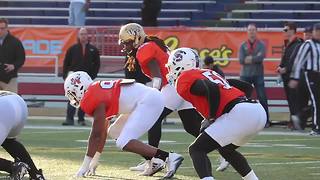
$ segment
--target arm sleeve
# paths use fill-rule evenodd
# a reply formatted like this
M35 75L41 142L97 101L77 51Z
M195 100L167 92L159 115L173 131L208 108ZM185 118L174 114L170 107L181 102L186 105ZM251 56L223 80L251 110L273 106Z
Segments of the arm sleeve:
M263 42L260 41L259 46L258 54L252 57L252 60L254 64L261 64L263 61L265 57L266 52L266 48Z
M63 69L63 79L67 79L66 78L68 74L68 72L70 68L72 59L71 54L71 49L68 49L65 56L64 60Z
M213 83L208 80L196 80L192 85L190 90L191 94L199 96L203 96L207 97L209 104L209 119L212 118L214 118L218 109L220 102L220 94L219 87L217 84Z
M245 55L245 48L244 50L245 43L244 43L240 46L239 53L239 58L240 64L244 65L244 60L246 56Z
M252 94L253 90L253 86L251 84L241 80L235 79L227 79L227 80L231 86L235 87L245 93L246 97L250 98Z
M301 47L301 43L298 43L294 48L294 50L293 50L291 55L290 55L287 67L287 71L290 72L291 72L294 64L295 57L296 57L300 47Z
M17 43L15 51L16 51L16 58L14 62L13 63L13 64L16 70L17 69L18 69L22 67L25 61L25 51L23 46L21 42L22 41L17 40Z
M311 47L309 42L304 42L306 43L302 44L298 51L296 57L295 55L294 63L290 77L297 80L300 79L300 74L304 64L306 62L307 58L306 58L308 54L310 51L310 47Z

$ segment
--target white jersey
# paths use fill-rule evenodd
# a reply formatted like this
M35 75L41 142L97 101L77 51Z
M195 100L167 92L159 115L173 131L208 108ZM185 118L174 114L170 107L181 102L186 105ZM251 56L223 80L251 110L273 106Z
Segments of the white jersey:
M161 92L164 97L165 101L165 107L173 111L177 111L186 109L190 109L194 108L191 103L183 99L177 92L177 91L173 85L168 84L163 87L162 86Z
M1 113L0 120L0 143L1 145L6 138L14 138L20 133L24 126L26 122L28 114L28 111L27 106L24 100L18 95L14 93L7 91L0 91L0 115Z

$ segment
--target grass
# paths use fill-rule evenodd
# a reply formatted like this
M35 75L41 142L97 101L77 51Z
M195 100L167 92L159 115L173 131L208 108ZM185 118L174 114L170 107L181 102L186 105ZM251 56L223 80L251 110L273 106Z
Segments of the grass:
M245 146L238 150L243 153L260 179L277 180L314 180L318 179L320 170L320 137L314 137L301 133L297 133L293 135L288 134L280 135L270 133L273 132L290 132L289 130L281 128L271 128L264 131L270 134L258 135ZM77 140L87 140L90 130L77 128L69 129L62 129L60 125L62 121L31 120L28 125L34 125L41 128L35 128L28 126L23 131L19 138L27 148L34 160L37 166L43 169L46 178L55 180L74 179L73 176L80 166L82 162L86 149L86 142ZM160 179L165 173L159 172L153 177L144 177L138 176L136 172L129 171L128 168L137 164L141 159L138 155L118 150L115 146L115 142L111 141L106 144L105 150L101 158L101 163L97 170L98 175L87 179ZM193 141L193 137L184 132L168 132L163 133L162 140L167 141L172 141L175 143L161 143L161 149L170 150L183 154L185 160L175 176L176 179L190 180L198 178L194 170L189 156L187 150L188 145ZM233 168L229 168L224 172L213 172L216 179L223 180L238 180L242 178L235 172ZM214 152L209 154L214 170L217 166L217 160L218 154ZM169 129L174 129L181 128L180 124L176 125L166 125L162 128ZM0 157L12 159L3 149L0 149ZM8 175L4 173L0 173L0 179L3 179ZM52 126L57 128L48 129L47 126ZM147 140L145 136L140 139Z

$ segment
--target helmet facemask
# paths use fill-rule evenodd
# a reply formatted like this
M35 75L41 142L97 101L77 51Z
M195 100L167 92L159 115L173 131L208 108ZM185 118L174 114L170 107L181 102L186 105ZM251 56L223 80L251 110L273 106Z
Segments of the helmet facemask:
M85 72L81 71L77 71L69 75L66 79L64 85L65 92L65 96L69 99L71 105L77 108L79 108L80 107L80 103L86 91L92 82L93 82L90 76Z

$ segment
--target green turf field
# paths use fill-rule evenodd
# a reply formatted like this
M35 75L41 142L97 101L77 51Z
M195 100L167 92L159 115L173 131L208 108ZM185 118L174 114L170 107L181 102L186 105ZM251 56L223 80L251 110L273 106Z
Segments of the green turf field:
M306 134L294 132L281 128L268 128L263 134L256 137L240 150L247 158L258 176L263 180L318 180L320 175L320 137L313 137ZM86 148L86 143L89 133L89 128L83 128L76 126L72 129L62 129L61 121L54 121L32 120L28 125L19 138L26 146L38 166L44 170L44 174L46 178L55 180L74 179L73 176L81 164ZM158 173L153 177L146 178L139 176L134 172L128 170L129 167L137 164L141 159L138 155L118 150L115 146L115 142L111 141L106 144L105 150L101 158L101 163L97 170L97 175L89 179L159 179L165 174L162 172ZM193 141L193 137L183 132L164 132L162 140L167 142L161 143L161 149L170 150L183 154L185 159L182 165L175 176L176 179L198 179L196 174L192 166L187 150L188 145ZM212 172L217 180L234 180L242 178L231 167L224 172ZM217 153L214 152L210 154L214 170L217 166ZM163 129L181 129L181 125L165 125ZM0 149L0 157L10 158L4 150ZM4 179L7 175L4 173L0 173L0 179ZM142 137L141 140L146 140L146 137Z

